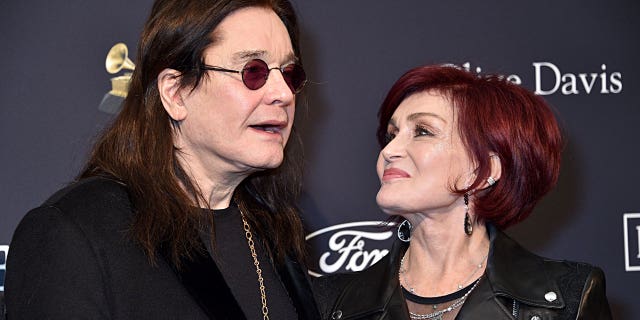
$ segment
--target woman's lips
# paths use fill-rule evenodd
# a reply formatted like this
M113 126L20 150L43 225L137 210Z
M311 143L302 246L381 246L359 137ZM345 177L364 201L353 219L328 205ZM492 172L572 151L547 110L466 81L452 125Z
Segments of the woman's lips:
M382 180L385 181L402 178L409 178L410 176L408 173L400 169L394 168L384 169Z

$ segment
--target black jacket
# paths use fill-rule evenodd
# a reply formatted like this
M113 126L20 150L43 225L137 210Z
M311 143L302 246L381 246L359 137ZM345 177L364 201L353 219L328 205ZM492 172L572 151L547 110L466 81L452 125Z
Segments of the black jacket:
M90 178L62 190L24 217L14 234L7 262L5 296L8 319L242 319L244 315L216 265L206 251L188 263L178 272L161 258L154 267L142 250L128 233L133 216L127 189L114 181L102 178ZM300 319L318 319L318 313L304 267L289 258L285 263L275 268L295 307Z
M485 275L463 304L456 318L468 320L533 319L539 320L554 319L612 319L605 292L605 282L602 270L584 263L551 260L537 256L526 250L496 228L489 225L488 229L491 243ZM388 255L370 268L358 273L335 275L320 278L313 281L322 319L410 319L398 277L400 259L408 247L404 242L396 241Z

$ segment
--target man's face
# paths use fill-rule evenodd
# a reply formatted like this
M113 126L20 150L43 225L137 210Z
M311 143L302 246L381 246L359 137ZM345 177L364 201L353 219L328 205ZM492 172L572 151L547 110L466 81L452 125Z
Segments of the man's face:
M199 86L192 93L189 88L182 90L182 99L188 114L176 130L176 142L190 170L200 176L205 175L213 181L223 181L229 177L246 176L256 171L278 167L283 161L285 146L290 135L295 113L295 96L285 82L280 71L272 69L264 86L256 90L250 90L244 85L240 74L208 70ZM262 59L272 68L286 65L296 60L287 30L280 18L270 9L251 7L238 10L225 18L214 31L216 42L204 51L204 60L207 65L241 71L245 64L252 59Z

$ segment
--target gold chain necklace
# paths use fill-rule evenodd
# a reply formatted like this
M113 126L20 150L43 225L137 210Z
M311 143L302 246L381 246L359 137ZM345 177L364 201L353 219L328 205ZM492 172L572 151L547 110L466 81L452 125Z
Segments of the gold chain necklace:
M267 302L266 292L262 275L262 271L259 265L259 261L258 261L254 243L250 227L245 218L244 213L240 211L246 238L249 246L256 270L257 276L258 276L259 288L261 296L262 310L263 316L263 320L269 320Z

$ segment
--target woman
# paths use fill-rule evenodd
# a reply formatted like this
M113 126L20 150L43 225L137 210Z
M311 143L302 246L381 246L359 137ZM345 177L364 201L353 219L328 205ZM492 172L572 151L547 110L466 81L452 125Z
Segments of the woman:
M318 281L318 297L326 319L611 319L605 292L604 275L600 269L583 263L549 260L530 253L500 231L525 219L537 202L557 183L562 145L561 134L553 113L543 100L524 89L497 76L480 77L453 67L427 66L413 69L402 76L391 89L380 109L377 136L382 149L376 166L381 185L377 198L378 205L399 224L398 240L385 258L361 273L332 276Z
M296 17L288 0L157 0L141 35L136 69L121 113L99 139L79 180L27 214L13 235L6 276L6 304L9 319L316 319L318 315L304 268L299 264L304 244L301 224L294 204L300 188L300 157L293 127L296 95L306 82L301 65Z

